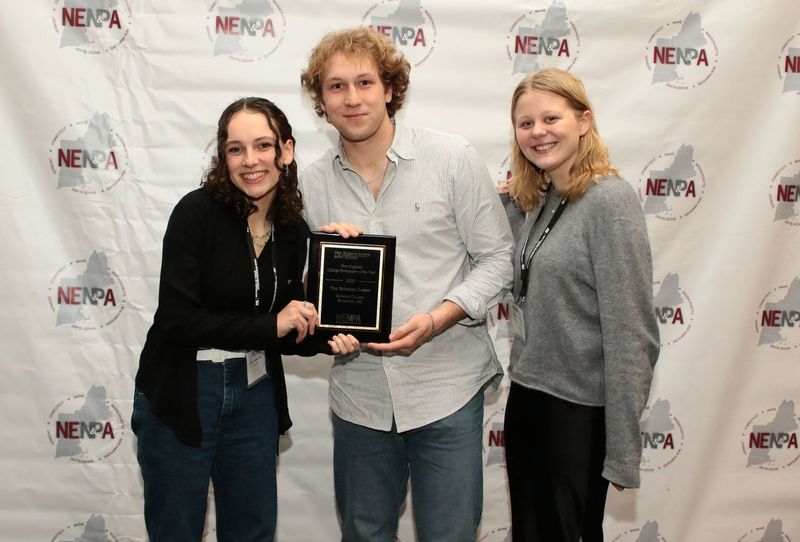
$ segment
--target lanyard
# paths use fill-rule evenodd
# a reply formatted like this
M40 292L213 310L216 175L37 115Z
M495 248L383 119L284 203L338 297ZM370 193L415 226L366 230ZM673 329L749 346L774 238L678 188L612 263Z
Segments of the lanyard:
M254 295L254 313L258 314L258 309L260 305L260 283L258 263L253 244L252 235L248 224L246 229L247 237L247 245L253 266L255 290ZM272 241L273 245L272 250L270 250L270 262L272 267L273 279L273 287L272 300L268 312L272 312L275 303L278 284L277 283L277 272L274 263L274 251L276 247L274 240L274 225L270 225L270 236L269 241Z
M527 238L520 254L520 277L521 285L519 293L515 299L515 304L519 306L524 302L529 278L530 266L534 256L562 214L567 204L567 200L563 197L549 222L538 240L533 247L529 256L525 258L527 247L531 240L533 232L546 207L546 200L543 204L528 234Z

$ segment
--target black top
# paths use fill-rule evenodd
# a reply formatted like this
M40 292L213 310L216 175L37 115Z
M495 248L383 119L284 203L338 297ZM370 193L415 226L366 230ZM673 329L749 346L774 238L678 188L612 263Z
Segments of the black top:
M158 307L141 355L135 386L149 398L154 415L174 430L180 440L192 446L200 446L201 429L197 408L197 366L196 355L198 348L216 348L228 350L264 350L275 395L281 434L291 426L288 409L281 353L308 355L324 350L319 344L308 340L296 346L294 331L281 339L277 338L277 314L291 299L304 299L302 274L306 258L308 227L302 219L292 226L275 226L274 238L259 257L259 276L261 288L260 313L254 313L254 278L246 231L246 219L236 217L230 209L215 201L202 188L185 195L173 210L164 235ZM271 255L277 272L277 292L272 313L267 312L272 299L273 283Z

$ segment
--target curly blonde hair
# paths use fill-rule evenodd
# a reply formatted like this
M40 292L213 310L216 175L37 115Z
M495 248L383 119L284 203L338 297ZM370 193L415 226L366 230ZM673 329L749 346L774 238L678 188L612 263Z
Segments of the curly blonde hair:
M595 180L605 175L618 174L618 170L610 165L608 151L599 134L591 105L583 85L579 78L566 71L554 68L547 68L530 74L521 80L513 94L511 106L511 119L513 128L515 111L519 100L524 93L531 91L545 92L564 98L577 115L591 110L590 127L586 134L580 138L576 158L570 170L570 180L561 195L571 202L581 197ZM512 176L509 182L509 190L512 198L518 201L521 207L528 212L534 210L549 186L544 172L525 157L515 137L512 150Z
M378 68L379 75L386 88L392 88L392 99L386 106L390 118L403 106L409 83L410 65L401 52L397 50L387 37L367 27L356 27L326 34L310 54L308 66L301 74L301 84L313 99L315 112L321 117L325 115L322 105L322 83L326 66L334 54L341 53L348 57L365 57L371 59Z

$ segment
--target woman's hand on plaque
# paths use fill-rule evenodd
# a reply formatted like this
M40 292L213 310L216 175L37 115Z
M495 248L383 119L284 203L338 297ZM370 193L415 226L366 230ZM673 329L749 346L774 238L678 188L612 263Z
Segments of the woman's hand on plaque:
M305 301L292 300L277 314L277 334L278 338L282 338L293 330L297 332L296 342L299 343L308 335L313 335L318 321L318 315L314 305Z

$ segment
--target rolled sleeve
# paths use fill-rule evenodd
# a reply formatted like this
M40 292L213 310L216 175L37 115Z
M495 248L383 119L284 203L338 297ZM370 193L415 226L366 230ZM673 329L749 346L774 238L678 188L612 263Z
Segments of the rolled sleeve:
M508 219L497 195L485 165L481 162L473 146L465 146L463 153L453 156L451 171L453 206L455 213L455 224L465 244L472 268L463 281L448 292L445 298L457 304L473 319L484 319L489 307L498 301L511 286L513 281L512 255L513 251L513 239Z

